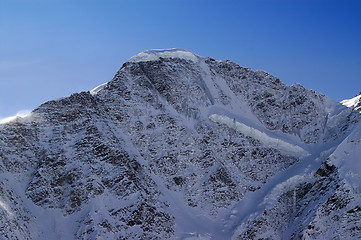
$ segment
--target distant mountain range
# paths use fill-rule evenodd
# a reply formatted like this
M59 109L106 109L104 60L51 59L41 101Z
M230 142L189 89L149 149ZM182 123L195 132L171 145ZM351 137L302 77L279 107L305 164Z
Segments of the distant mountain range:
M44 103L25 117L16 119L0 125L0 239L68 240L75 239L361 239L361 96L338 103L319 93L296 84L289 86L270 74L242 67L231 61L220 61L207 57L201 57L183 49L145 51L133 57L122 66L113 79L89 92L76 93L66 97Z

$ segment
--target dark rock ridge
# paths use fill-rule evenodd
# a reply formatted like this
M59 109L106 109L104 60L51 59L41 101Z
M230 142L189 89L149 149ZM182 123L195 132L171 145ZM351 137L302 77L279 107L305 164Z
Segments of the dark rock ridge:
M361 173L349 163L359 163L358 153L361 140L359 112L335 102L321 94L297 84L289 86L264 71L254 71L229 61L217 61L211 58L200 57L185 50L172 49L148 51L138 54L126 62L111 81L89 92L76 93L64 98L44 103L29 115L0 125L0 239L239 239L361 239L361 211L360 188L357 182Z

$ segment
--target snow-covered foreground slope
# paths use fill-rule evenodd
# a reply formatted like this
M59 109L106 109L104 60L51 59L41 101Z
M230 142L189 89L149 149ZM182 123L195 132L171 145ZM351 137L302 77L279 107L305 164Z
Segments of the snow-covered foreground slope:
M112 80L88 92L77 93L65 98L45 103L28 115L0 125L0 239L240 239L356 239L361 237L360 162L360 114L316 92L297 85L288 86L264 71L253 71L229 61L218 61L198 56L186 50L171 49L146 51L135 56L125 63Z

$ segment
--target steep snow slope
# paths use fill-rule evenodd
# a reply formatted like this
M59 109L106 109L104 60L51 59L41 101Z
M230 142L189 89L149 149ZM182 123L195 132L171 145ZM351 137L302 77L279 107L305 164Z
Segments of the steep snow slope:
M323 95L298 85L287 86L278 79L262 71L253 71L229 61L220 61L198 56L186 50L171 49L146 51L135 56L125 63L112 80L88 92L77 93L65 98L47 102L25 117L0 125L0 212L0 233L2 238L21 239L207 239L311 238L360 238L360 201L358 183L360 168L351 168L359 163L358 152L360 114L331 100Z
M361 93L359 94L357 95L359 96L354 97L354 98L341 101L341 103L347 107L354 108L356 110L357 110L361 111Z

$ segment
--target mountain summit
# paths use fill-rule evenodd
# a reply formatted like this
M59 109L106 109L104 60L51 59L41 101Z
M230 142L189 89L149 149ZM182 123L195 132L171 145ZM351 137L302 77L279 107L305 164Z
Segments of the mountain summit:
M199 56L182 49L145 51L133 57L122 66L112 80L88 92L75 93L68 97L44 103L27 116L0 125L0 239L216 239L361 239L360 156L361 131L360 113L298 84L288 86L275 77L263 71L254 71L227 60L221 61Z
M193 61L193 62L197 62L199 61L201 57L196 55L193 53L189 51L182 49L172 48L174 49L164 49L148 50L140 53L134 56L127 61L130 62L139 62L152 61L159 60L162 58L175 58Z
M349 99L341 101L341 103L347 107L351 108L355 108L353 109L361 111L361 91L357 96L351 99Z

